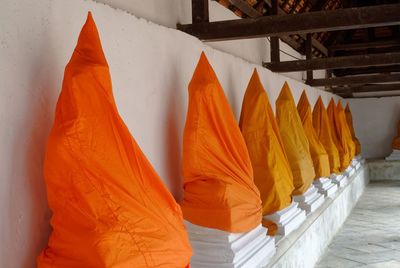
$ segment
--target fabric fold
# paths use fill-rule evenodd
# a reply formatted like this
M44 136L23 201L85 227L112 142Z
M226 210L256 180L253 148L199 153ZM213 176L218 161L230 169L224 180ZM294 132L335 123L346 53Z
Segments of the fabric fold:
M392 142L392 149L399 150L400 150L400 120L397 126L397 137L394 138Z
M235 233L246 232L261 224L262 211L261 206L260 194L253 180L253 171L246 145L237 123L220 84L204 53L202 53L189 86L189 102L183 140L183 165L184 187L184 199L181 205L185 219L194 224L207 227Z
M315 177L315 174L313 164L310 153L308 140L305 133L304 129L288 84L285 82L279 95L276 101L276 117L282 139L292 172L294 180L294 188L293 195L300 195L306 192L312 183Z
M53 230L50 236L47 248L43 250L38 259L38 268L127 267L184 267L188 265L191 257L191 249L180 208L138 146L118 113L113 96L108 65L102 49L96 26L90 13L81 32L75 50L65 70L62 90L58 100L54 122L47 144L44 166L44 174L47 188L48 202L53 213L51 223Z
M312 115L311 106L308 100L305 90L303 90L302 94L298 103L297 107L303 126L306 135L308 139L310 152L313 162L315 173L316 174L315 179L322 177L329 177L330 173L329 158L327 153L324 147L320 141L314 129L312 121L313 120Z
M350 157L350 162L356 154L356 144L354 143L350 129L347 123L345 112L342 105L340 99L339 101L336 108L337 115L336 116L339 120L338 119L339 124L338 128L340 129L339 134L340 139L343 139L348 148Z
M339 152L336 146L332 136L331 124L330 124L326 109L323 103L321 96L319 96L313 110L313 126L316 134L319 139L323 145L328 155L329 160L330 172L333 173L339 173L340 169L340 161Z
M354 144L355 142L356 149L355 154L358 155L361 153L361 145L357 137L356 137L353 123L352 114L350 109L349 104L347 104L345 110L345 114L347 123L351 133Z
M350 162L350 153L349 148L345 139L342 138L340 124L337 111L336 110L336 106L334 101L332 97L327 108L327 112L331 128L332 138L335 144L337 149L338 149L340 161L340 172L344 171L348 166Z
M263 211L263 215L268 215L287 207L291 204L292 199L291 194L294 190L292 173L289 165L276 121L267 94L264 89L257 72L255 68L246 90L243 101L239 125L245 140L249 153L253 169L255 183L260 191Z

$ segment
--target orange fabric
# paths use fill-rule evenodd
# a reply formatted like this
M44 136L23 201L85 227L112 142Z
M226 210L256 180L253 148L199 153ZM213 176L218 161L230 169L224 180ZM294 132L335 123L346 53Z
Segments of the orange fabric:
M400 150L400 122L399 122L397 127L398 131L397 136L393 141L392 144L392 148L398 150Z
M323 145L320 141L314 129L312 121L312 114L311 107L309 102L305 91L303 91L300 99L298 103L297 107L303 126L306 135L308 139L310 152L313 162L315 173L316 174L315 179L322 177L329 177L330 173L329 158L327 153Z
M346 117L341 101L339 101L335 111L337 112L337 118L339 118L338 123L339 121L339 128L341 129L340 134L340 138L345 140L345 142L349 150L350 158L350 162L352 158L353 159L356 154L356 145L353 140L350 129L347 123Z
M279 96L276 101L276 105L277 121L282 139L289 162L293 174L294 182L294 188L293 195L300 195L307 191L315 177L315 173L309 147L309 143L296 107L294 100L287 82L285 82Z
M330 170L331 173L339 173L340 167L340 161L339 152L336 146L332 137L332 132L331 127L327 113L321 97L319 97L314 107L313 112L313 124L315 132L317 136L323 145L327 153L328 153Z
M256 70L255 69L247 88L243 101L239 125L242 131L248 149L254 172L254 181L260 191L264 216L273 213L289 206L292 200L291 194L294 189L292 173L285 153L284 148L271 106L267 95L262 85Z
M263 218L262 221L262 225L267 228L267 234L271 236L273 236L277 234L278 229L278 225L274 222L270 220Z
M357 137L356 137L354 128L353 124L352 115L349 105L347 103L345 110L345 115L347 123L348 126L351 133L352 138L354 143L355 143L356 149L355 154L358 155L361 153L361 145Z
M342 131L340 127L339 119L337 115L336 108L333 98L332 98L328 106L327 111L328 116L331 127L331 131L333 140L339 152L340 160L340 171L344 171L348 166L350 162L350 151L345 139L342 139L341 132Z
M182 203L184 218L193 224L235 233L246 232L261 224L262 211L261 206L260 194L253 180L253 171L245 142L219 82L204 53L202 53L189 86L189 104L184 132L183 145L184 199Z
M120 268L143 267L186 267L190 261L191 251L180 208L162 182L132 137L118 113L113 97L108 65L104 56L95 24L90 13L79 37L78 43L70 61L66 67L62 89L57 105L54 124L50 134L47 146L44 169L49 205L53 213L51 223L53 230L47 247L38 258L38 268L83 268L116 267Z

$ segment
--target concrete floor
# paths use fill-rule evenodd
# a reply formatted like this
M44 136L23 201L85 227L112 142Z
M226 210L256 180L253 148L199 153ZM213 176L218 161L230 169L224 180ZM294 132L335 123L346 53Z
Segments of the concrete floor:
M400 268L400 181L383 181L381 182L371 182L367 187L363 195L341 229L335 237L322 257L316 267L319 268L338 268L359 267Z

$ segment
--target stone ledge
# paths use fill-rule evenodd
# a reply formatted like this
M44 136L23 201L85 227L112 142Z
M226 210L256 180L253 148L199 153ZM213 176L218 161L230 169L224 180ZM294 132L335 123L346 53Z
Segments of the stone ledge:
M368 164L370 168L370 177L371 181L377 181L396 180L400 180L400 160L395 160L375 159L368 159Z
M350 177L349 182L344 188L340 188L334 195L326 199L324 203L315 211L308 215L304 223L297 229L287 236L279 240L277 244L276 253L269 263L266 267L306 268L314 266L327 247L334 236L343 224L349 214L363 192L369 181L369 176L368 165L363 163L359 169Z

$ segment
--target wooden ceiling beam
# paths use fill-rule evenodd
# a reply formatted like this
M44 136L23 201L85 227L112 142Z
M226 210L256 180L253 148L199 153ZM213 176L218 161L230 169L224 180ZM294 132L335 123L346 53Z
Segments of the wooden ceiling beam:
M318 87L321 86L339 86L348 85L361 84L376 83L395 82L400 81L400 73L396 73L394 74L384 74L366 75L354 76L340 77L336 77L321 79L314 79L308 82L309 85Z
M367 42L357 43L342 44L334 45L328 48L331 51L347 50L345 51L359 50L373 48L384 48L396 46L400 46L400 39L396 37L396 39L380 41Z
M400 4L390 4L355 8L339 9L331 11L320 11L286 15L264 16L257 18L253 18L212 22L202 22L190 24L178 24L177 28L182 31L195 36L204 41L215 41L252 38L297 34L353 29L382 26L387 25L399 25Z
M228 0L230 3L242 11L243 13L252 18L255 18L263 16L263 15L245 1L243 0Z
M327 69L349 68L371 66L380 66L391 65L400 63L400 52L394 52L390 53L384 53L372 54L349 56L335 57L323 58L318 58L306 60L287 61L283 62L275 63L263 63L263 66L269 69L274 72L293 72L310 70Z
M379 94L368 95L362 96L364 95L358 95L354 96L353 94L349 95L341 94L337 94L344 98L358 98L356 99L363 98L377 98L392 97L396 97L400 96L400 93L396 94L384 94L384 95L377 93Z
M208 0L192 0L192 22L193 24L204 23L208 23L209 21L209 9Z
M371 92L393 91L400 91L400 83L395 83L391 84L371 84L362 86L352 87L335 87L331 89L333 93L345 93L343 94L350 93Z
M341 77L351 75L359 75L383 73L396 73L400 72L400 64L395 64L397 65L383 66L374 67L354 68L337 69L332 72L338 77Z
M228 0L230 3L238 8L245 14L251 18L258 18L264 16L255 9L244 0ZM279 36L279 38L290 46L301 54L305 54L305 47L294 40L289 36ZM317 50L323 54L323 55L328 56L328 49L324 45L314 38L312 38L312 46ZM278 6L272 7L274 1L268 0L267 3L273 10L273 11L279 15L288 15ZM305 41L307 40L307 34L300 34L299 36Z

